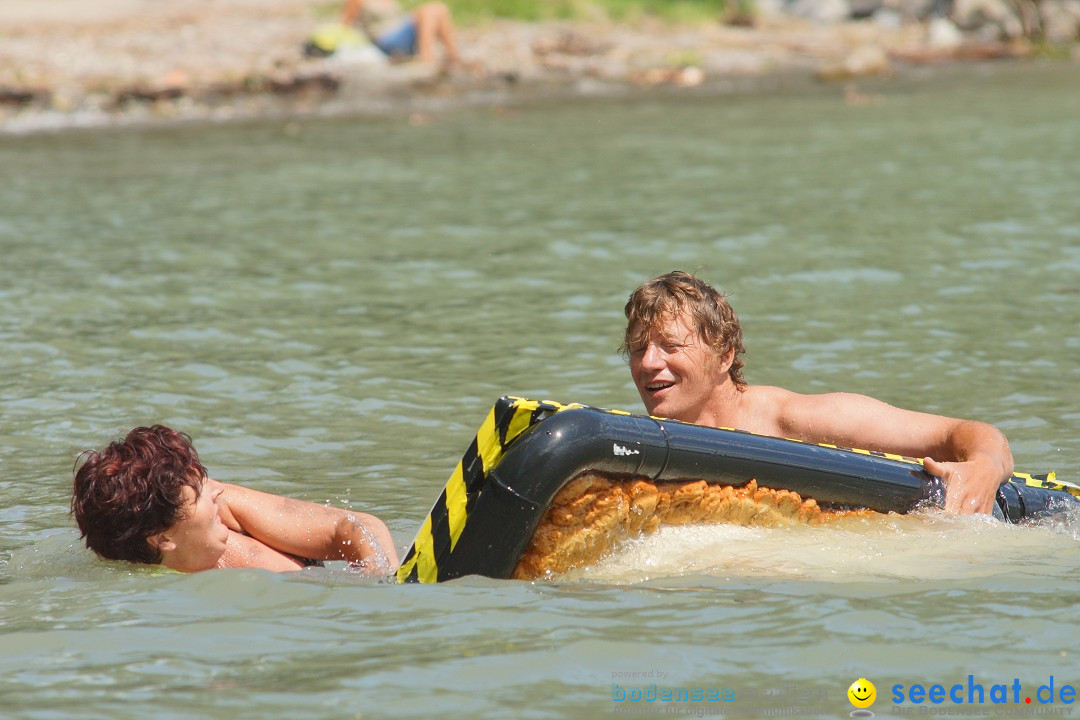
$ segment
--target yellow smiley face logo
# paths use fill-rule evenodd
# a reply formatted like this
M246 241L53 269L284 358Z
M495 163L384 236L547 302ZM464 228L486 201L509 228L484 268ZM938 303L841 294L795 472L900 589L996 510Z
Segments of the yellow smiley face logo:
M851 685L848 689L848 697L853 706L857 708L868 708L876 701L876 688L872 683L864 678L860 678Z

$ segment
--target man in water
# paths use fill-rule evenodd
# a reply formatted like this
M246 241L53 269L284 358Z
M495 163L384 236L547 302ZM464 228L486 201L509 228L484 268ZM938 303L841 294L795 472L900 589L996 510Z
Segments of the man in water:
M776 387L748 385L742 376L744 344L739 320L723 295L706 283L685 272L675 271L646 282L632 293L624 309L627 321L622 351L628 356L632 377L649 414L707 426L731 428L760 434L924 458L925 470L944 479L947 488L946 511L963 514L992 512L996 489L1012 474L1013 460L1006 437L993 426L981 422L945 417L898 408L866 396L847 393L804 395Z
M298 570L325 560L345 560L369 575L387 575L397 568L398 560L390 533L382 521L371 515L285 498L210 479L187 435L160 425L132 429L123 440L113 442L101 452L89 451L75 474L72 511L88 547L104 559L163 565L184 573L216 568L260 568L275 571Z

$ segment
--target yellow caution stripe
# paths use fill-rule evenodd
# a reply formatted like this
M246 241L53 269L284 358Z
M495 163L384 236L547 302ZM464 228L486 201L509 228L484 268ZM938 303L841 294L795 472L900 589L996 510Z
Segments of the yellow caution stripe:
M1013 474L1011 481L1021 483L1028 486L1058 491L1067 492L1076 497L1080 497L1080 485L1070 482L1062 480L1058 480L1054 471L1043 475L1033 475L1018 472Z
M410 549L396 574L398 582L434 583L438 581L438 559L445 557L454 550L467 522L469 513L489 473L500 461L509 445L534 424L556 412L581 405L565 405L551 401L535 401L508 396L501 399L492 407L469 447L455 468L442 493L422 525Z

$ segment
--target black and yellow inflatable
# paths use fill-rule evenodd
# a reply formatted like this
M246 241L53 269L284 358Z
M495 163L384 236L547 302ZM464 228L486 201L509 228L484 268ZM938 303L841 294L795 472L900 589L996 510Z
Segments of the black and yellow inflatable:
M569 537L570 514L579 513L578 524L605 524L635 531L653 528L662 516L690 522L708 515L693 505L709 504L726 512L761 517L761 507L745 510L753 502L800 517L825 516L819 508L862 508L869 511L906 513L922 505L944 503L943 481L926 473L919 460L891 454L814 444L577 405L504 396L495 404L420 529L396 576L400 582L438 582L475 573L493 578L530 577L520 564L542 520L553 524L560 548L586 547L583 557L596 552L596 542ZM1003 520L1014 522L1060 512L1080 504L1080 487L1053 478L1017 473L999 489L995 513ZM572 484L578 493L554 512L552 502ZM623 486L613 497L596 491Z

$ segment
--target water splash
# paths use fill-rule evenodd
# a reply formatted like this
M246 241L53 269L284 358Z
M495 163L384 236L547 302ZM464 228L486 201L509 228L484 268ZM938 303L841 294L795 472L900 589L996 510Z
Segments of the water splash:
M857 582L869 580L978 578L1041 566L1051 573L1062 544L1074 542L1080 533L1080 513L1076 512L1025 526L1009 525L985 516L951 517L936 510L912 514L843 519L820 527L752 528L729 525L666 527L653 534L626 541L618 551L590 567L565 575L561 579L635 583L658 577L698 574L737 578L782 578Z
M362 537L364 542L373 549L373 553L359 562L350 563L350 569L365 575L388 575L396 569L390 560L387 552L377 537L358 519L350 514L348 518L354 528Z

